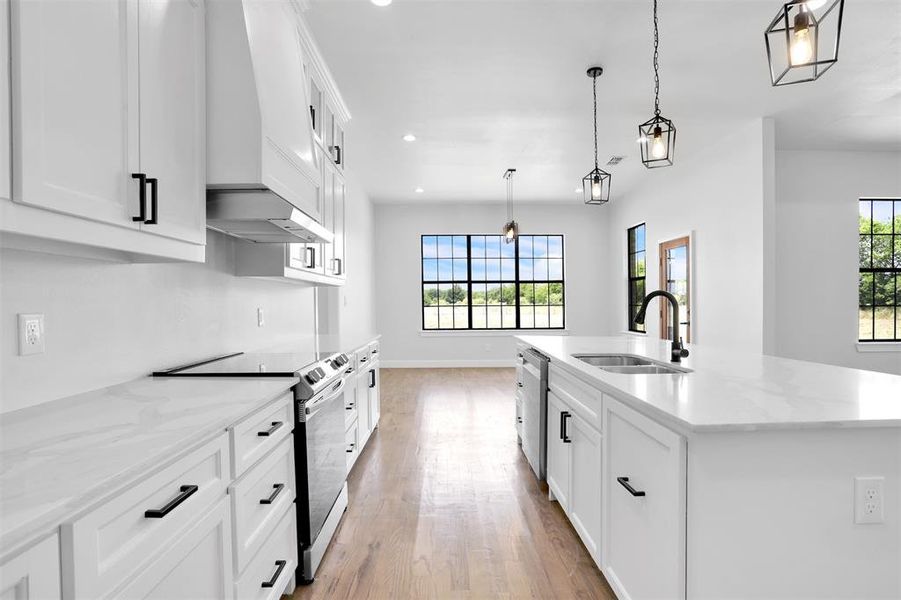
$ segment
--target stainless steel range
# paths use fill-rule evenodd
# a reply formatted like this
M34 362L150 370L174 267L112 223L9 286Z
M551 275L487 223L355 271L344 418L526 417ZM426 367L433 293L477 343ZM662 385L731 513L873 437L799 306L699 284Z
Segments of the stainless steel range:
M210 377L297 377L301 381L293 387L295 402L295 426L294 431L297 517L298 527L298 557L297 582L310 584L347 505L344 392L346 379L353 371L351 362L345 354L294 353L237 353L154 373L153 376Z

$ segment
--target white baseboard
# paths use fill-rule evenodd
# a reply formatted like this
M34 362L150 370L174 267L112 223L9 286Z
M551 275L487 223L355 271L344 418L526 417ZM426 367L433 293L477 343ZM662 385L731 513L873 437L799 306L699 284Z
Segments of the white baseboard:
M504 359L462 360L386 360L382 357L379 362L381 368L492 368L507 367L511 368L515 366L515 358Z

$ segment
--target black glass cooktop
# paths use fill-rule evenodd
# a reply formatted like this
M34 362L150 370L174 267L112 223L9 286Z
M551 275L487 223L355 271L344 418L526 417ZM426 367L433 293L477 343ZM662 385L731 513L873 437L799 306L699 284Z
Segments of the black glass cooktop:
M297 351L280 353L237 353L213 358L153 373L154 376L246 376L295 377L307 367L331 355L309 351Z

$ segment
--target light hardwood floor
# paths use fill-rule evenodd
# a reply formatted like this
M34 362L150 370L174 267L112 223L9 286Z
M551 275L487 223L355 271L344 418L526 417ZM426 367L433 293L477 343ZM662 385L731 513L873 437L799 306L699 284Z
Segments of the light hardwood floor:
M381 422L349 476L350 505L312 585L296 589L293 599L344 598L352 599L451 598L486 599L499 598L615 598L556 502L548 502L546 486L537 482L516 443L514 426L513 369L382 369Z

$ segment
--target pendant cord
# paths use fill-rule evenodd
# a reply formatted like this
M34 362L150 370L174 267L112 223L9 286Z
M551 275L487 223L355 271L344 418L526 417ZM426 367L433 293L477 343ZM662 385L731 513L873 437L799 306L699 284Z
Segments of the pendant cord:
M657 6L657 0L653 0L653 20L654 34L653 38L654 42L653 65L654 71L655 108L654 112L656 117L659 117L661 112L659 106L659 66L658 62L659 54L658 50L659 40Z
M593 104L594 126L594 156L595 170L599 169L598 162L598 138L597 115L597 93L596 89L597 77L596 73L593 77Z

